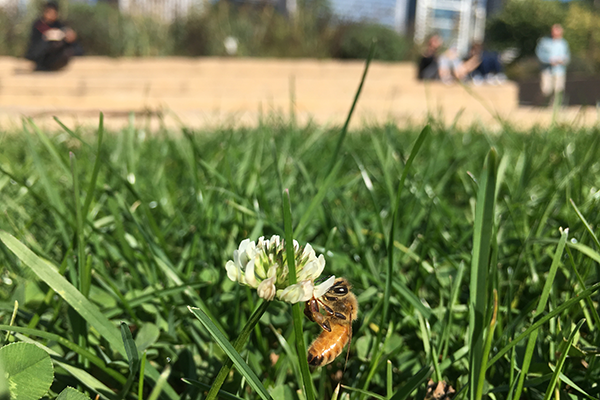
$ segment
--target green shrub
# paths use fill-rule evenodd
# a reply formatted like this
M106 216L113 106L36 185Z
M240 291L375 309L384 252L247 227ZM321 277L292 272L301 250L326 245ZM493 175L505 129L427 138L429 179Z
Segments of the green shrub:
M390 61L398 61L406 59L410 48L408 41L396 32L389 28L382 25L369 23L353 23L341 26L336 39L332 44L332 53L333 57L345 59L363 59L367 58L372 41L376 39L377 43L376 52L374 58L379 60Z
M0 55L21 56L25 54L30 30L30 25L26 18L17 18L16 10L14 11L0 7Z
M67 22L78 34L79 40L87 55L106 55L115 57L122 56L155 56L172 54L172 41L169 34L169 28L166 23L147 16L133 16L120 13L118 9L105 3L99 3L94 6L82 3L75 3L70 5L68 15Z
M550 34L551 26L556 23L562 23L564 30L564 36L568 43L571 51L571 62L569 66L569 73L589 75L600 71L600 33L596 27L600 24L600 15L590 7L577 2L567 5L561 2L540 0L525 1L521 0L510 0L500 14L488 21L486 39L492 47L500 48L515 47L520 49L520 56L513 65L508 68L507 72L511 78L525 78L539 73L539 64L535 66L535 48L539 39Z
M224 42L227 37L233 37L238 41L237 56L260 57L366 58L373 37L378 41L376 59L392 61L406 59L410 46L405 39L389 28L374 24L355 23L351 24L337 24L325 0L306 0L298 2L298 12L292 16L284 15L271 5L236 5L226 1L220 1L201 9L195 9L171 22L152 16L133 15L122 13L113 5L103 2L93 4L61 2L61 19L75 30L86 55L121 56L161 56L166 55L193 56L226 56ZM0 9L0 54L20 56L25 53L31 21L39 16L39 6L32 3L28 16L16 19Z
M502 12L488 21L486 39L494 46L502 48L509 47L516 47L520 49L522 57L533 55L539 38L549 35L551 26L556 23L562 23L565 18L566 6L559 1L537 0L512 0L507 2Z
M122 55L121 30L123 23L123 17L116 8L102 3L92 6L82 3L73 3L69 9L68 24L78 33L78 39L85 51L87 55L106 55L115 57Z
M194 11L186 17L179 17L170 25L170 34L173 40L174 44L173 50L175 55L190 56L199 56L209 54L210 42L210 34L207 25L209 22L205 15L197 11Z

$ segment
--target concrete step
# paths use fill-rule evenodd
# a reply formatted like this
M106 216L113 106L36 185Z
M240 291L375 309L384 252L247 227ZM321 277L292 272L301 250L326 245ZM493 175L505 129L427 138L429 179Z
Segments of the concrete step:
M127 115L128 111L169 110L176 114L254 116L264 113L288 113L293 100L295 112L307 120L312 118L318 122L343 122L352 102L364 68L364 61L309 60L303 59L184 58L128 58L86 57L76 58L64 71L36 73L31 72L31 62L0 56L0 121L24 116L70 113L93 115L100 109L116 115ZM517 86L510 82L497 86L480 86L444 85L438 82L423 83L415 80L416 72L414 63L392 63L372 62L356 112L356 120L366 119L382 122L393 116L404 119L423 118L428 112L437 113L441 110L451 121L459 112L466 121L486 119L494 121L493 112L507 117L517 111Z

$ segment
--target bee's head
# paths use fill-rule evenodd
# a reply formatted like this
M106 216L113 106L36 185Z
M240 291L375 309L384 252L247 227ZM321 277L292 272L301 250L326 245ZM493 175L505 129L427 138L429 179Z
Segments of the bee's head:
M347 296L350 291L351 287L350 283L344 278L337 278L334 283L332 287L328 290L327 295L329 296L341 298Z

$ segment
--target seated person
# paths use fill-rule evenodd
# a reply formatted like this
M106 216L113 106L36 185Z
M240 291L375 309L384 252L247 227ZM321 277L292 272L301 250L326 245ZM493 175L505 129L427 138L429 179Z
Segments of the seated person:
M33 23L29 45L25 58L36 63L35 71L56 71L66 66L72 56L82 54L81 48L76 41L77 37L76 33L58 20L58 4L54 1L49 1L44 6L42 16Z
M485 79L488 83L495 84L504 82L507 79L503 72L503 68L498 54L497 53L484 50L480 43L474 43L471 48L470 53L470 57L478 60L473 70L468 72L475 84L479 84Z
M422 55L419 61L418 68L418 74L417 78L420 80L435 80L439 79L438 52L442 45L442 40L440 36L434 33L427 41L427 46Z
M461 59L458 49L456 44L452 44L444 53L442 53L439 59L439 77L443 83L449 84L455 81L463 81L468 75L471 72L476 68L480 61L477 55L470 56L466 59Z

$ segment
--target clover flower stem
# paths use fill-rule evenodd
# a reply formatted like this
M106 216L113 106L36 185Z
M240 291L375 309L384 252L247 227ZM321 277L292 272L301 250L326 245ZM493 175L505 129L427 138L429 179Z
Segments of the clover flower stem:
M314 400L314 392L313 385L307 359L305 355L307 354L302 327L303 315L299 302L292 305L292 313L296 346L300 368L304 386L305 400ZM289 276L290 284L297 284L296 274L295 255L293 244L293 237L292 224L291 207L289 194L289 190L285 189L283 195L283 212L285 239L285 245L287 256L287 263L289 270Z
M252 314L233 344L234 348L238 353L242 351L248 340L250 334L262 316L267 310L270 303L269 301L262 301ZM231 359L228 358L220 370L206 398L208 400L216 399L219 391L224 383L232 367L233 363Z

